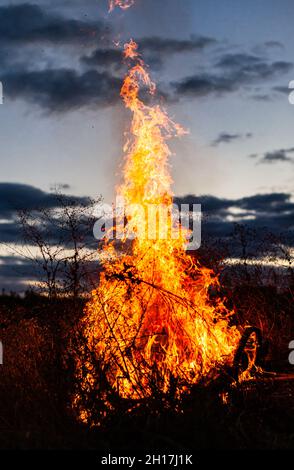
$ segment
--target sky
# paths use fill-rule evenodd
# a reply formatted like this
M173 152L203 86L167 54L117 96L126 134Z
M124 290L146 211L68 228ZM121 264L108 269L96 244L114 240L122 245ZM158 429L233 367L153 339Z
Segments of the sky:
M0 105L1 172L0 185L0 239L6 243L18 239L13 227L16 207L21 204L29 206L50 197L50 188L61 183L68 193L82 197L102 195L105 201L111 202L121 175L123 136L130 123L130 116L121 103L119 92L125 70L121 60L121 46L131 38L135 39L157 85L159 99L172 118L189 130L188 135L172 143L171 167L174 195L185 200L185 195L194 195L216 214L219 222L214 228L223 233L225 225L241 214L255 225L265 224L285 231L293 227L294 107L289 101L289 82L294 79L294 34L293 29L294 3L290 0L137 0L132 8L123 11L118 9L109 14L107 0L75 0L27 2L0 0L0 79L3 85L4 103ZM10 259L6 258L1 264L0 281L7 277L7 264Z

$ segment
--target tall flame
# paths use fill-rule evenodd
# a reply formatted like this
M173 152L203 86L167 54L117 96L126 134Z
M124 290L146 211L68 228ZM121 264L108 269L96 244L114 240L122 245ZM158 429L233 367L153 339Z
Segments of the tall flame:
M191 385L216 374L219 368L231 363L239 338L239 331L228 323L234 312L228 310L222 301L212 302L209 295L210 287L219 283L212 271L199 265L185 250L186 239L184 232L177 238L171 236L171 222L169 217L163 229L156 225L154 237L137 236L130 247L128 243L123 244L125 249L118 254L113 243L105 243L104 250L108 255L105 259L99 285L87 305L83 325L87 340L96 360L102 365L109 384L124 398L140 398L153 395L156 390L162 393L170 393L171 389L178 396ZM132 114L131 130L124 148L125 160L122 183L117 192L123 197L126 204L143 207L145 211L134 210L129 218L133 228L139 232L144 222L143 217L151 205L167 208L172 204L173 197L169 163L170 151L167 142L171 137L183 135L183 129L167 116L167 112L158 105L151 105L156 88L138 51L137 44L131 40L124 48L125 58L132 64L121 88L121 97ZM88 368L87 383L91 382L91 366L83 364ZM142 91L145 96L146 92L150 95L147 103L139 96ZM161 230L166 230L167 237L162 237Z

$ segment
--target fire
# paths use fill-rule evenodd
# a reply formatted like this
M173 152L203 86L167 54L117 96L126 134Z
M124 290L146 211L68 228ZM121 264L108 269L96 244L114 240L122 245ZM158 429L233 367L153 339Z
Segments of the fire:
M140 234L130 245L125 238L122 242L123 247L118 253L114 243L106 242L104 248L106 255L99 284L87 305L82 326L87 340L87 345L101 366L111 388L123 398L137 399L150 396L156 393L169 394L179 397L192 385L215 376L222 367L231 364L241 335L235 327L230 325L230 319L234 312L227 309L222 301L212 302L209 293L211 286L218 284L218 280L212 271L202 266L185 251L186 233L180 230L177 238L171 236L172 223L169 217L164 227L154 226L155 236L150 239L142 229L144 216L151 205L168 209L173 202L172 181L169 164L170 150L168 144L170 138L183 135L184 130L168 116L165 110L157 104L153 105L156 88L138 51L138 45L131 40L124 48L125 57L131 64L121 89L121 97L132 114L131 128L124 147L125 159L122 182L117 191L127 205L134 205L145 209L132 212L128 218L135 232ZM82 366L87 369L87 387L94 381L92 365L88 362ZM147 104L139 95L147 92L149 96Z
M109 11L111 12L114 8L118 6L119 7L123 9L126 9L130 7L134 4L134 0L110 0L109 3Z

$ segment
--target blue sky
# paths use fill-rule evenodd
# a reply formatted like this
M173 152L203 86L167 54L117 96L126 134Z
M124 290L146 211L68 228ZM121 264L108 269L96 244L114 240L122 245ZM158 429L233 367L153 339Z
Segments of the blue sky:
M124 130L129 127L130 117L119 100L119 87L125 71L121 68L119 52L113 44L113 40L125 41L132 37L137 40L169 114L190 131L189 135L171 144L174 154L171 161L175 195L182 196L188 194L212 196L221 199L240 200L258 195L284 194L287 201L293 201L294 141L293 133L294 111L288 100L288 84L294 77L294 36L293 29L294 3L290 0L137 0L134 6L126 11L116 10L109 16L106 0L22 2L2 0L0 7L0 76L4 89L4 104L0 106L1 182L14 188L16 202L19 184L40 189L46 193L57 183L69 184L69 193L79 195L102 195L107 202L113 198L115 185L119 182ZM6 185L1 193L4 199Z

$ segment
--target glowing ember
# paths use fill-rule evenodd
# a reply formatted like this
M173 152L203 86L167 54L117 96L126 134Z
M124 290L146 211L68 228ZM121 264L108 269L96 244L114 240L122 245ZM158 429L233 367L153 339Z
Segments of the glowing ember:
M109 5L109 11L111 11L117 6L123 9L126 9L130 7L134 4L134 0L110 0Z
M104 249L107 254L99 284L87 306L82 326L90 349L101 366L109 384L121 397L135 399L150 396L156 392L171 393L178 397L192 385L216 375L220 368L231 364L240 336L236 327L229 326L229 321L234 312L227 310L221 300L212 303L209 296L209 288L219 283L212 271L200 266L185 250L186 239L183 233L176 240L171 235L171 223L168 217L165 227L153 227L157 236L150 239L146 236L139 236L131 243L122 242L123 250L118 254L113 243L105 243ZM122 86L121 95L127 108L132 112L131 131L124 148L125 155L124 178L118 192L127 204L138 204L147 211L150 204L166 208L170 207L173 197L168 160L170 152L167 142L169 138L183 134L183 129L169 118L166 112L158 105L147 104L140 98L139 93L148 91L151 102L155 91L155 87L133 40L125 45L124 54L128 61L133 62ZM134 230L140 232L144 223L141 210L133 211L130 221ZM91 363L83 363L83 368L87 370L87 387L94 381ZM164 239L160 230L165 230L167 235Z

